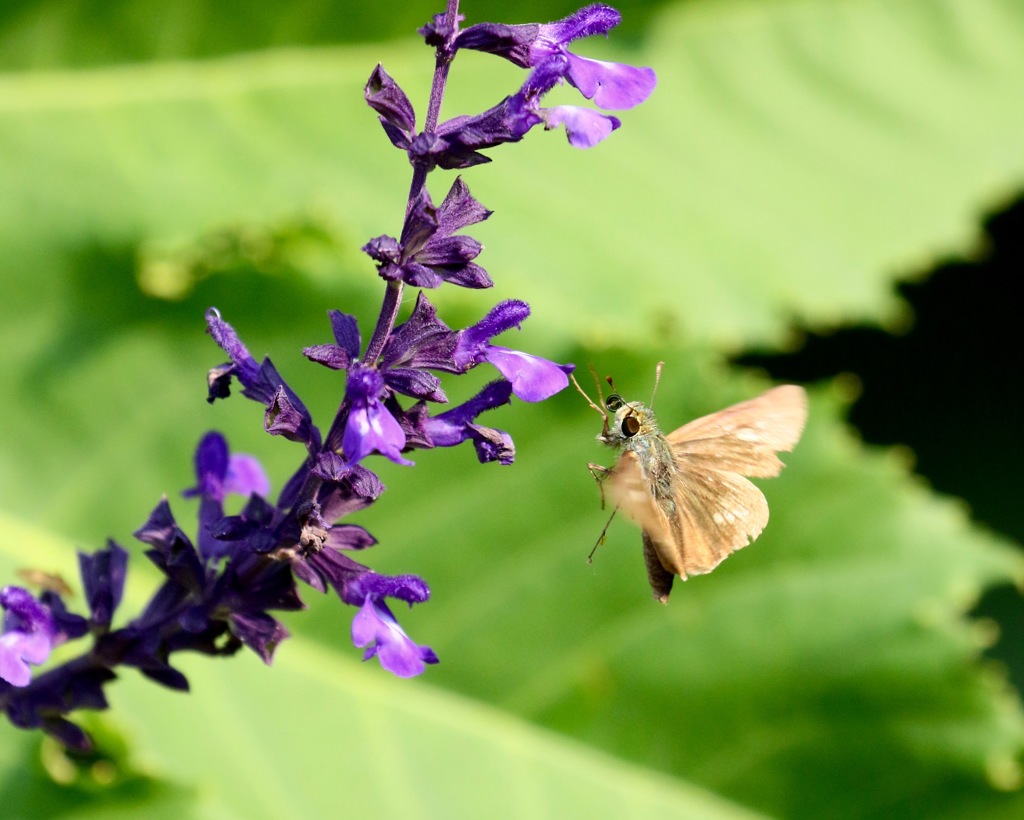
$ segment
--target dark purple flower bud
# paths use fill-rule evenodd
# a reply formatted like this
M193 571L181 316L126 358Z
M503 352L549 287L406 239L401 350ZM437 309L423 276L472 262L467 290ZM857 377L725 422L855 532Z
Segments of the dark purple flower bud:
M399 455L406 444L404 432L398 422L385 407L383 402L387 394L384 379L376 368L355 364L349 370L345 401L348 405L349 413L342 443L343 454L348 461L356 463L374 451L379 452L396 463L406 465L413 464Z
M438 662L437 656L429 646L415 644L399 625L386 604L367 595L364 603L354 619L352 626L352 641L358 647L367 646L363 661L377 656L383 668L400 677L412 677L423 673L426 663L434 664Z
M498 55L523 68L531 66L531 47L538 38L543 27L537 23L519 24L481 23L463 29L455 39L455 47L479 51Z
M435 401L444 402L448 399L440 388L440 380L421 369L428 368L452 372L460 372L452 359L457 335L443 322L437 318L435 309L421 290L415 307L408 320L393 331L383 349L381 359L381 365L385 380L393 390L418 398L425 398Z
M231 365L223 365L211 371L211 379L216 371L216 381L221 384L232 375L236 375L244 386L255 383L258 377L259 367L232 327L222 320L220 312L215 308L211 308L206 312L207 331L215 341L230 357Z
M304 562L292 564L296 574L304 581L324 593L329 586L340 596L351 579L368 571L365 567L337 551L330 549L325 549L308 557Z
M320 505L325 520L336 521L345 516L369 506L384 492L385 487L376 475L360 465L344 462L335 453L333 459L324 454L319 460L316 474L326 479L317 494L317 501ZM321 471L324 464L341 462L345 464L344 470L334 470L329 474Z
M455 117L442 123L437 130L438 140L429 145L429 151L415 156L415 144L409 153L413 160L447 169L462 169L491 160L478 152L501 144L519 142L530 129L543 122L536 110L536 100L524 91L520 91L479 115Z
M144 554L172 581L184 591L199 592L203 587L205 574L197 552L185 533L178 527L165 497L153 511L146 523L134 533L136 539L155 547Z
M125 583L128 555L127 551L110 539L107 547L92 554L79 553L79 563L84 592L93 624L106 628L110 625L115 611L121 600Z
M379 542L364 528L358 525L348 524L340 525L336 524L329 531L323 547L328 548L350 550L361 550L373 546Z
M416 287L434 288L446 281L465 287L476 288L490 287L493 283L484 269L472 262L482 249L480 243L468 236L453 236L454 231L486 219L491 213L472 197L461 179L457 179L440 208L435 208L425 190L420 194L407 215L397 252L392 238L378 237L366 244L362 250L377 262L379 275L389 281L401 280Z
M337 343L333 345L318 345L306 348L303 351L307 358L336 370L342 370L347 369L353 360L357 359L361 344L361 339L356 321L354 317L332 310L329 314L334 335Z
M0 683L0 692L8 697L5 710L13 725L23 728L40 728L68 747L85 750L92 747L88 737L79 727L59 716L81 708L96 710L107 708L107 702L102 689L103 685L116 677L113 672L83 659L60 666L39 676L28 687L4 693Z
M544 400L568 386L568 374L574 370L574 365L560 365L539 357L489 344L490 338L520 324L529 314L529 306L524 302L517 300L507 300L497 305L478 323L460 332L453 357L456 364L466 370L483 361L491 363L512 384L512 391L516 397L526 401L534 402Z
M272 435L280 435L289 440L306 444L312 453L319 445L319 434L313 424L308 411L298 398L282 382L267 409L264 422L265 430Z
M371 75L364 89L364 96L368 104L378 113L380 121L392 143L397 147L405 149L414 134L415 128L415 115L413 107L407 96L379 63Z
M0 636L0 678L17 687L27 686L31 681L31 671L28 664L38 665L46 661L56 642L57 632L50 612L25 589L14 586L8 586L0 590L0 605L5 611L3 632Z
M264 405L267 409L264 422L265 429L273 435L282 435L287 439L304 443L310 452L316 452L321 445L320 433L313 424L310 414L299 398L286 384L268 358L258 365L240 340L232 327L223 320L216 308L211 308L206 315L208 331L231 358L233 364L228 368L222 366L212 371L208 379L212 387L208 400L227 395L227 382L233 374L243 385L243 395Z
M454 446L467 440L474 442L479 460L483 463L495 460L507 465L514 461L514 446L510 437L504 432L476 425L474 421L480 413L508 403L512 392L512 385L506 381L496 381L487 385L474 397L465 403L434 417L421 417L418 421L420 433L435 447Z
M451 52L451 41L457 29L458 23L465 19L462 14L456 15L454 24L449 23L445 11L434 15L431 22L418 29L418 33L423 36L426 44L446 52Z
M41 602L50 612L58 637L56 643L60 644L69 639L76 639L83 636L89 632L89 623L88 619L68 611L59 593L52 590L45 590L39 597Z
M246 613L232 612L229 617L229 623L233 634L247 646L259 655L264 662L269 665L272 660L273 653L277 646L290 635L287 629L278 621L264 612Z

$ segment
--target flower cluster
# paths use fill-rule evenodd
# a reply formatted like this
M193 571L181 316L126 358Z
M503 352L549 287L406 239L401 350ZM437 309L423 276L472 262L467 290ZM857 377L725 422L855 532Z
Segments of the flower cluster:
M321 592L332 591L355 610L351 640L395 675L412 677L439 660L433 650L412 640L399 625L387 600L421 604L430 597L426 581L414 575L381 576L351 556L377 543L369 531L343 519L377 501L385 486L366 464L376 453L398 464L412 465L411 452L472 442L479 462L512 463L516 450L508 432L478 423L484 413L516 399L538 403L566 387L572 367L492 343L497 336L522 324L531 311L523 300L500 301L474 325L455 330L442 321L422 289L405 321L397 323L404 288L490 287L492 278L476 261L483 246L462 231L491 216L458 177L439 206L433 204L424 183L434 168L464 169L490 160L480 151L521 139L534 125L565 126L572 146L592 147L621 125L616 117L578 106L541 107L542 97L558 83L568 82L602 110L622 110L644 101L656 84L652 70L586 59L567 51L575 39L607 32L619 22L619 13L607 6L592 5L556 23L519 25L485 23L460 29L456 1L420 31L437 52L437 67L423 130L417 131L412 103L380 65L371 74L364 93L392 144L406 152L413 167L413 181L400 237L377 236L363 246L386 285L381 309L366 345L355 317L336 310L329 313L333 341L304 348L307 359L345 374L344 392L326 433L268 358L259 363L217 309L207 311L207 330L229 359L208 372L208 401L226 398L234 381L244 396L264 406L264 430L304 446L300 466L273 499L263 470L253 457L231 453L222 434L207 433L195 455L196 485L184 494L198 499L197 537L192 540L178 524L165 498L135 534L165 579L141 614L117 629L112 626L124 589L128 552L115 543L78 559L88 615L69 613L57 584L36 596L19 586L4 587L0 597L5 616L0 643L0 706L16 726L42 728L70 746L87 746L87 736L65 716L80 708L106 708L103 688L125 665L166 686L185 691L189 681L170 663L173 653L184 650L226 656L246 646L268 663L288 632L271 612L301 609L299 581ZM499 56L531 71L519 89L482 114L437 122L449 68L459 49L473 49ZM449 409L439 373L458 375L486 363L499 374L470 400ZM45 662L56 645L89 635L90 650L33 678L31 667ZM235 513L224 507L229 495L241 496Z

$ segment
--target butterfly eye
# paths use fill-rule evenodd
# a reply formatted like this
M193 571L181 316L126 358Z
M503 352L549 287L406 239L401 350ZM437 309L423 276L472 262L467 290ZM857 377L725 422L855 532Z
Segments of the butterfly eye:
M623 437L630 438L636 435L640 429L640 423L636 416L629 415L623 418L621 425L621 430Z
M612 393L607 398L605 404L608 409L614 412L624 405L624 401L618 394Z

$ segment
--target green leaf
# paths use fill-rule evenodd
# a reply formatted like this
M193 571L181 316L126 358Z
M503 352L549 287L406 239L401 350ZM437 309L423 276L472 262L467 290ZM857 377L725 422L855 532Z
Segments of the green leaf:
M845 431L836 391L818 389L807 434L780 479L765 484L773 519L757 545L677 589L667 610L648 600L636 531L619 521L589 568L584 559L606 520L586 468L599 422L576 395L489 414L518 441L516 467L478 467L469 448L416 454L416 468L380 467L390 491L361 518L382 542L366 559L378 571L423 573L435 591L431 603L399 615L410 634L442 655L423 682L394 682L376 668L356 669L347 636L352 612L327 597L287 621L298 637L281 648L273 670L243 661L185 663L196 693L180 698L130 676L113 686L111 722L122 729L142 770L168 788L163 808L196 799L204 813L278 814L291 804L317 815L345 782L359 807L407 817L416 800L478 817L481 796L524 794L509 813L649 814L658 805L701 816L735 813L737 803L782 816L1018 816L1022 798L994 790L1017 787L1024 726L1017 695L978 660L985 632L963 616L984 587L1021 578L1020 555L969 525L966 513L917 484L895 455L862 449ZM622 114L623 128L593 152L572 152L558 135L533 134L466 178L495 216L479 227L496 292L435 294L450 324L477 319L497 298L526 297L535 313L511 346L613 372L621 392L646 398L655 360L668 362L656 405L666 427L755 394L766 385L723 364L723 355L745 345L780 343L794 316L818 326L848 319L890 322L899 312L890 284L917 264L970 241L977 209L1005 195L1024 170L1020 89L1024 75L1024 10L1010 0L907 0L901 3L784 1L695 3L667 8L642 52L588 51L657 68L661 85L647 105ZM190 455L203 430L221 426L236 449L259 454L279 487L301 456L294 445L262 435L260 409L238 398L207 408L202 373L223 357L202 334L202 310L216 303L258 356L266 351L324 424L336 408L343 381L300 357L301 346L328 340L327 307L357 313L368 336L380 287L356 248L373 234L398 232L409 170L362 103L361 84L380 58L422 108L430 52L404 43L380 47L286 49L213 60L0 75L0 329L8 410L0 446L1 570L30 566L74 575L74 555L57 533L94 548L109 534L124 543L164 492L187 530L194 508L176 497L192 481ZM518 86L522 74L474 54L456 63L447 114L478 110ZM133 546L134 608L157 582ZM18 757L5 759L6 781L46 802L45 779L24 786ZM170 52L177 56L204 52L194 25ZM121 810L114 795L97 803L97 815ZM486 374L474 374L451 392L463 396Z

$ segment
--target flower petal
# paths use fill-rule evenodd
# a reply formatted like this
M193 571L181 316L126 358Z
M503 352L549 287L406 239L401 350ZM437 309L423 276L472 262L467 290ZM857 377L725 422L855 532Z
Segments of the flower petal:
M569 143L574 147L582 149L590 148L602 141L621 125L618 118L576 106L559 106L545 110L544 115L547 129L552 129L564 123Z
M567 80L585 96L604 110L625 110L644 102L651 94L657 82L656 74L653 69L591 59L568 53L569 62Z
M568 386L568 375L574 369L574 365L560 365L536 356L496 346L489 346L487 360L499 370L512 385L513 394L524 401L535 402L546 399Z

